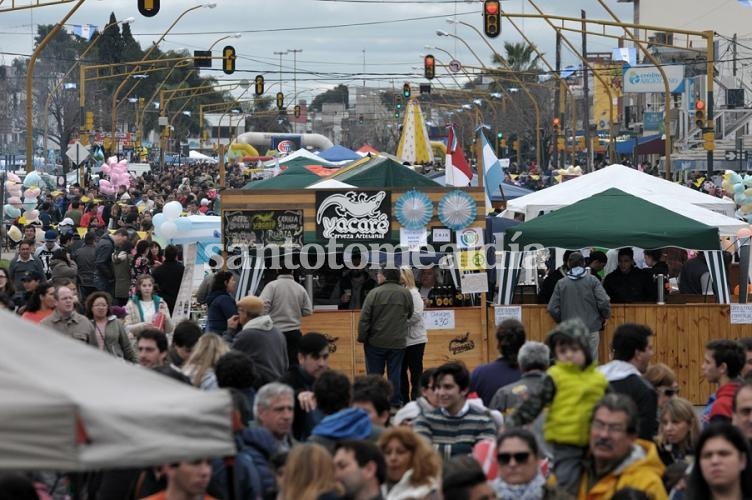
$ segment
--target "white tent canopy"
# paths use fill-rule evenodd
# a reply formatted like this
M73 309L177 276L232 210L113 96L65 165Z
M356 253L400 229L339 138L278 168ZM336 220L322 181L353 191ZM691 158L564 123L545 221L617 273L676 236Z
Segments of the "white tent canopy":
M357 187L335 179L325 179L309 186L305 189L347 189L354 188Z
M226 391L203 392L145 368L128 364L94 348L2 311L0 317L3 326L0 330L0 429L0 469L69 471L146 466L209 456L234 455L231 421L231 398Z
M278 164L283 165L288 162L295 159L302 158L311 160L314 164L322 164L320 163L328 164L330 163L313 153L304 148L300 148L284 157L279 159ZM270 160L265 163L266 166L274 166L277 162L277 160Z
M710 210L733 218L737 206L733 201L721 199L639 171L622 165L615 164L602 169L507 202L507 212L525 214L525 220L529 221L541 214L566 206L611 188L616 188L692 218L695 218L671 207L678 202L683 202ZM718 226L707 222L710 225Z
M209 156L194 150L190 150L189 153L189 158L204 161L211 162L215 162L218 161Z

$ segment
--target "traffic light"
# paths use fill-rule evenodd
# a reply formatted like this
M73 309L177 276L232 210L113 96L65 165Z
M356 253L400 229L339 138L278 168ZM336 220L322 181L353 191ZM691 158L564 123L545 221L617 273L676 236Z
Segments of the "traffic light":
M398 95L395 99L395 109L397 113L402 109L402 98L399 96Z
M403 97L407 100L409 99L411 95L411 91L410 84L408 83L404 83L403 88Z
M90 131L94 130L94 117L93 112L86 112L85 115L85 122L84 129L88 131Z
M364 122L364 115L360 114L362 115L359 115L358 122L361 126Z
M284 107L284 95L281 91L276 94L276 104L279 111L281 111Z
M255 93L258 97L264 93L264 77L261 75L257 75L255 78Z
M424 75L426 79L433 79L435 76L435 60L434 56L429 54L424 57Z
M695 103L695 123L698 128L705 128L706 117L705 112L705 103L702 99L698 99Z
M713 130L711 130L703 133L703 148L707 151L715 151L715 135Z
M294 108L294 116L295 118L299 118L301 113L301 106L299 105L295 105Z
M484 33L490 38L495 38L501 33L500 24L500 0L485 0L483 9L484 25Z
M222 54L223 54L223 70L225 74L230 74L234 73L235 69L236 53L234 47L228 45L224 47Z
M560 125L561 123L559 118L553 118L552 122L553 130L554 135L557 136L560 134Z
M497 156L501 154L503 148L502 144L504 141L502 132L498 132L496 137L497 141L496 140L497 148L496 146L497 152Z
M138 0L137 2L139 13L145 17L152 17L156 15L159 11L160 7L160 0Z

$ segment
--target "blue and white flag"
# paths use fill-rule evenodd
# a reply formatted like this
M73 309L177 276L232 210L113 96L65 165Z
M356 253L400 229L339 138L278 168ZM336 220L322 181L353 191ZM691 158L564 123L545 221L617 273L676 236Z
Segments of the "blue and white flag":
M492 147L488 142L481 130L480 134L482 146L482 155L484 178L484 188L486 215L493 210L491 202L492 195L500 195L500 190L499 185L503 183L504 177L504 173L500 163L494 152Z
M738 0L739 3L744 6L748 7L752 7L752 0Z
M73 25L70 31L73 34L85 39L86 41L90 40L93 34L98 30L96 25L87 24L85 25Z

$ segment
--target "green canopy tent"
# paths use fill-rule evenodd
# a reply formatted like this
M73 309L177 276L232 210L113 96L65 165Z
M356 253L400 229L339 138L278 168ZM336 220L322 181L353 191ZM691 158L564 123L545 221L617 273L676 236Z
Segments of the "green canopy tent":
M257 181L253 181L245 185L243 189L255 190L264 189L301 189L329 177L320 174L326 173L325 167L317 165L311 165L310 160L304 160L306 164L288 164L286 169L277 176L262 180ZM337 170L331 169L332 174Z
M522 254L519 250L536 244L538 248L556 247L570 249L578 249L590 246L613 248L633 246L645 249L654 249L670 246L704 251L719 302L728 304L729 298L719 239L718 229L696 221L615 188L612 188L580 201L506 230L504 237L505 265L499 280L500 292L497 300L507 304L511 302L517 282Z
M379 155L365 161L359 161L352 165L344 168L332 176L333 179L362 188L390 188L437 187L442 186L429 178L390 158Z

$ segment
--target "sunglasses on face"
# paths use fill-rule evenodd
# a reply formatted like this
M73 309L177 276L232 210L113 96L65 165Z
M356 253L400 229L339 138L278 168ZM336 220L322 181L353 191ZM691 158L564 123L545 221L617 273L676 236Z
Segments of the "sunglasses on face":
M515 453L498 453L497 457L499 464L504 465L508 465L513 458L515 463L519 464L523 464L527 463L530 457L530 452L519 452Z

